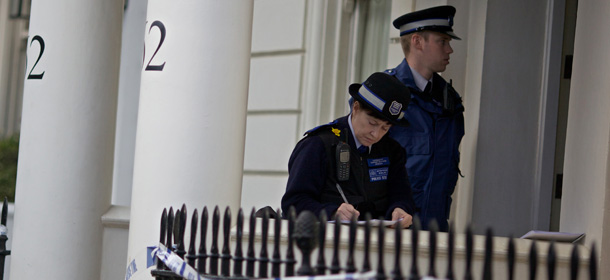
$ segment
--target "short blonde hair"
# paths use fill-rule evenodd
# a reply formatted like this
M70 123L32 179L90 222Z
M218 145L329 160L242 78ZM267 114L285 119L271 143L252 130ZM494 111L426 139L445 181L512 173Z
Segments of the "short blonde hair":
M412 38L414 34L418 34L423 37L427 42L429 35L430 31L424 30L425 31L416 32L407 34L400 37L400 41L403 52L405 56L405 57L409 54L411 45L410 43Z

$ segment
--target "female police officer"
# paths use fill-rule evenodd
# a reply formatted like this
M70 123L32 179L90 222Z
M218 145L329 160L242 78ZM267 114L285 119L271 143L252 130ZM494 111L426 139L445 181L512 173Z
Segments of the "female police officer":
M323 208L331 219L335 214L342 220L350 220L353 216L363 218L368 211L375 218L379 217L400 221L402 227L410 226L415 208L405 166L405 152L401 146L386 135L391 125L406 125L403 112L410 100L409 90L395 78L383 73L374 73L362 84L351 84L348 91L354 99L351 113L328 124L317 127L305 133L306 137L297 144L289 160L289 176L285 194L282 199L282 211L287 212L290 206L294 206L298 213L304 210L313 211L317 216Z

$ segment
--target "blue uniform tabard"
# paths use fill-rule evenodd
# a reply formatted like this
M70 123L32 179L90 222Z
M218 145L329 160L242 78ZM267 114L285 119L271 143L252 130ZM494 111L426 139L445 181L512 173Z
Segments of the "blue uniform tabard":
M283 213L288 213L290 206L294 206L298 214L305 209L311 211L318 216L321 210L325 209L329 219L335 213L340 204L344 202L336 187L337 179L335 171L336 165L334 156L336 144L347 139L350 149L350 173L349 180L339 183L349 203L361 212L360 219L364 218L366 212L370 212L373 218L380 218L391 219L391 213L396 208L401 208L410 214L414 214L415 208L407 175L404 165L406 161L404 151L400 145L386 135L377 143L372 146L370 153L362 155L358 152L346 116L338 119L329 124L318 127L307 132L305 137L296 146L289 160L289 176L285 193L282 199L281 205Z
M410 67L404 59L395 69L386 70L386 73L393 75L408 87L412 89L411 101L405 113L405 117L411 125L407 127L392 126L389 132L390 137L400 143L407 153L406 168L411 185L415 202L418 209L423 228L427 230L429 222L433 219L437 220L440 230L447 231L451 199L457 180L459 172L459 146L464 133L463 107L461 98L438 73L433 75L433 85L430 93L423 93L417 88Z

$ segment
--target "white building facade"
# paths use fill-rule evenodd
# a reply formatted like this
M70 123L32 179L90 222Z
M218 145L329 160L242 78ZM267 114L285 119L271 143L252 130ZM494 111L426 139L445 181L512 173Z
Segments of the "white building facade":
M389 23L400 14L432 6L448 4L457 7L454 30L464 40L451 42L454 51L447 71L442 74L463 96L465 107L466 133L461 146L461 178L455 191L452 219L460 232L470 223L479 234L490 225L499 236L519 236L532 229L587 233L587 242L597 240L601 263L609 263L608 227L610 156L610 85L604 76L610 65L604 42L610 4L600 0L495 1L319 0L189 1L162 5L164 1L140 0L32 2L29 19L10 19L8 11L14 1L0 0L0 136L21 132L20 155L10 260L11 279L36 279L44 271L50 278L107 279L125 278L125 266L157 241L158 221L162 208L186 203L191 207L219 205L244 208L279 207L287 178L287 162L294 145L308 129L347 114L347 85L362 81L368 74L397 66L402 58L397 32ZM59 250L70 256L38 262L32 250L51 256ZM600 265L602 276L610 273L608 266Z

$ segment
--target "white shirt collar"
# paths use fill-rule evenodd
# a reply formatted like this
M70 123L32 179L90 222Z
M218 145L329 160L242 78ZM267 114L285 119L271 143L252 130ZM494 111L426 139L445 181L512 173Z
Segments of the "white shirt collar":
M427 80L420 74L415 70L409 66L413 75L414 80L417 87L423 92L428 82L432 82L432 79L428 80Z

